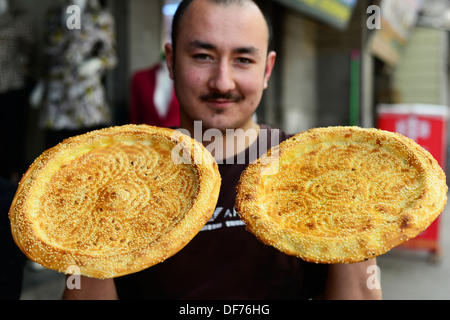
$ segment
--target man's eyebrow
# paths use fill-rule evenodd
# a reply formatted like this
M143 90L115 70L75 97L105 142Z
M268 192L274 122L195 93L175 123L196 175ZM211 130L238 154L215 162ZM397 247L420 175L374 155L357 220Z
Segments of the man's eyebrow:
M209 50L213 50L217 49L216 46L210 43L198 40L194 40L189 43L189 47L196 48L206 49Z
M255 55L259 53L259 49L256 48L252 46L248 46L250 47L240 47L233 50L234 53L245 54Z
M189 46L193 48L199 48L209 50L217 50L217 46L214 45L208 42L206 42L199 40L194 40L189 43ZM234 54L235 53L257 55L260 50L257 48L253 46L250 46L246 47L240 47L233 49Z

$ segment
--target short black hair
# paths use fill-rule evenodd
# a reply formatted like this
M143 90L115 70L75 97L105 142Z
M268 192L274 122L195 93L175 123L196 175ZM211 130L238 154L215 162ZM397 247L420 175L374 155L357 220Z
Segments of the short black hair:
M180 21L183 15L189 6L194 0L182 0L179 5L173 18L172 24L171 37L173 51L174 55L176 51L176 45L178 32ZM271 49L272 45L273 31L272 24L269 17L264 11L262 7L258 1L254 0L208 0L218 4L230 4L234 3L241 4L246 1L250 1L256 4L260 10L264 17L266 21L269 33L268 46L268 53Z

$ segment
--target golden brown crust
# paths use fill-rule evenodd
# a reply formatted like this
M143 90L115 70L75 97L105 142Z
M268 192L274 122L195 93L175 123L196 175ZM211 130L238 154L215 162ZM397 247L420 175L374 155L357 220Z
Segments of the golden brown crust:
M299 134L272 149L244 171L237 187L236 210L246 224L248 230L264 243L270 245L287 254L296 256L309 262L324 263L351 263L366 260L380 255L401 243L416 236L430 225L443 210L446 203L447 188L445 175L438 163L429 153L413 141L399 134L375 129L364 129L356 127L330 127L313 129Z
M143 125L129 125L99 130L68 139L38 157L22 178L9 213L14 240L23 252L31 259L48 268L67 273L69 267L74 265L80 268L82 275L98 278L111 278L139 271L163 261L181 250L198 232L210 218L216 205L221 182L216 162L207 150L193 139L174 130Z

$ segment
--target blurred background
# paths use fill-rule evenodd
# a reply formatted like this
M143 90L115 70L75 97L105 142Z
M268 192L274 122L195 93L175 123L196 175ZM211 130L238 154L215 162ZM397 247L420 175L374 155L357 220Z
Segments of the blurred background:
M163 46L169 39L171 19L179 0L0 0L0 147L2 194L2 230L4 241L10 241L7 223L8 200L21 176L37 156L66 137L98 128L129 123L145 123L161 126L176 126L179 120L178 105L163 62ZM449 60L450 0L262 0L261 4L269 13L274 29L273 49L277 51L278 59L271 81L256 115L260 121L293 133L320 126L349 125L380 128L399 132L412 138L432 153L445 171L448 166L448 152ZM434 224L417 238L379 258L384 295L388 299L450 299L449 216L444 212ZM4 260L0 263L16 270L24 264L23 290L17 294L23 299L59 299L64 285L64 277L18 257L16 264ZM1 250L15 251L13 247Z

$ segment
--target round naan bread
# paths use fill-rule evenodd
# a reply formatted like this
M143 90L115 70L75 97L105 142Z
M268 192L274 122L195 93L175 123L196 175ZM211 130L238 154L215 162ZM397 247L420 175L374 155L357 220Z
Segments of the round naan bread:
M272 149L244 171L237 187L236 210L248 228L259 240L287 254L296 256L306 261L320 263L350 263L362 261L378 256L407 240L415 237L427 228L443 210L446 203L447 188L445 175L438 163L427 151L410 139L399 134L375 129L364 129L356 127L329 127L312 129L294 136Z
M128 125L103 129L67 139L37 158L22 178L9 213L14 240L23 252L31 259L45 267L69 274L74 266L79 268L82 275L98 278L111 278L139 271L161 262L180 251L199 231L212 215L217 201L221 181L216 162L207 150L193 139L174 130L143 125Z

